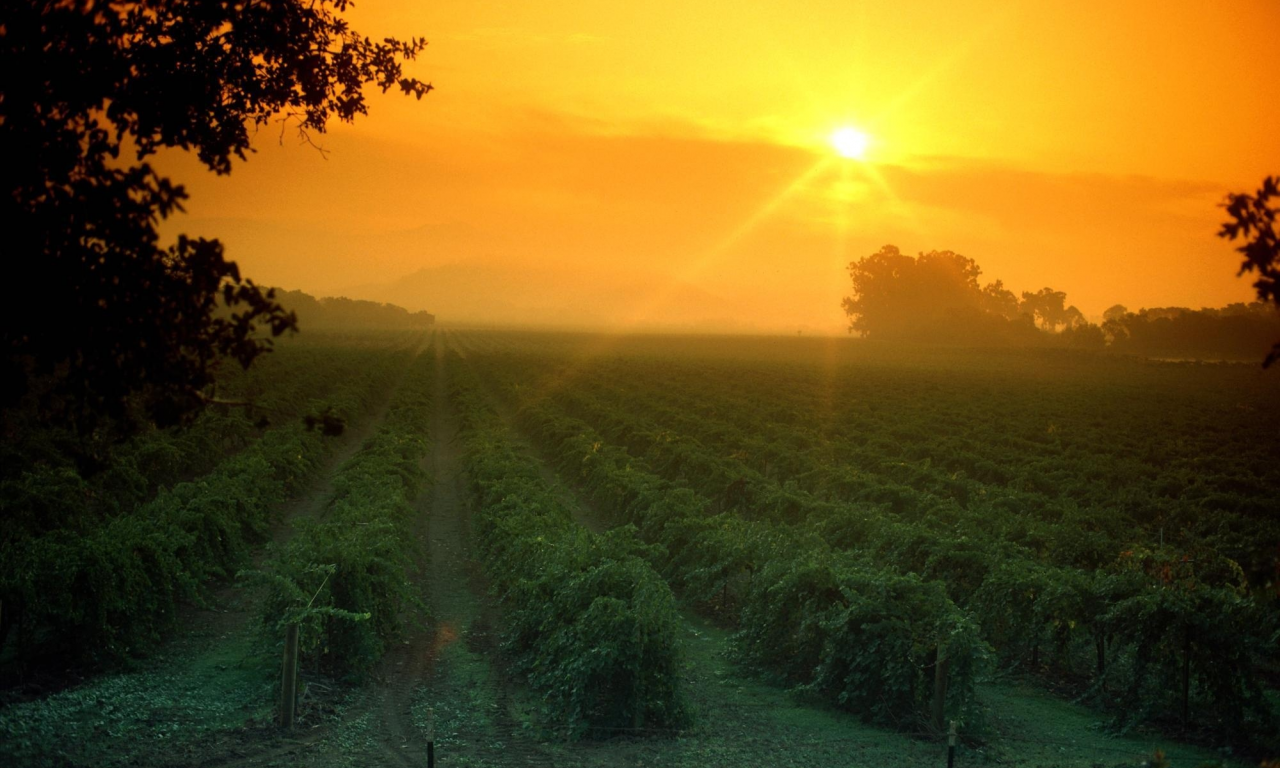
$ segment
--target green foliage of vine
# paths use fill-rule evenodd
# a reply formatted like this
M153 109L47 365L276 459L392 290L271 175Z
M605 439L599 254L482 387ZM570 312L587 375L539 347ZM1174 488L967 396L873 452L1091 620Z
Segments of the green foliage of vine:
M922 711L908 674L894 669L900 658L914 658L917 672L930 662L907 642L875 640L885 657L841 694L836 670L862 669L832 638L859 649L857 637L839 633L831 617L849 602L838 584L916 583L921 595L899 594L893 599L943 619L932 626L952 626L969 675L980 676L995 662L1002 671L1027 672L1086 687L1084 698L1111 711L1122 728L1153 721L1178 727L1186 713L1233 741L1270 744L1278 718L1256 670L1280 664L1280 612L1275 597L1280 517L1265 483L1277 483L1274 440L1232 438L1219 450L1185 429L1150 439L1133 411L1108 410L1113 422L1087 418L1090 406L1048 376L1070 376L1119 398L1141 381L1183 404L1205 399L1210 390L1109 361L1130 379L1113 383L1086 362L1008 361L1019 382L1001 387L1006 413L961 395L995 385L995 374L966 364L926 362L906 375L898 362L865 362L853 383L760 362L714 359L658 363L642 356L605 361L555 387L563 361L553 353L498 350L474 362L520 405L522 424L554 461L601 505L663 549L655 563L683 594L736 622L745 661L854 706L875 720L905 724ZM1206 415L1265 435L1275 419L1251 411ZM823 388L857 388L860 399L824 402ZM949 706L966 707L963 683L948 690ZM1185 374L1216 381L1231 372L1199 369ZM842 657L817 684L818 661ZM894 703L859 700L862 690ZM853 629L878 623L859 614ZM832 423L815 419L827 407Z
M472 485L476 526L486 570L504 606L505 646L530 684L542 697L544 717L576 736L614 735L616 728L682 726L691 715L678 686L681 657L677 641L678 616L671 591L642 557L647 549L636 540L633 529L620 529L596 536L575 523L569 512L537 473L535 460L520 451L465 371L455 362L455 374L462 380L453 393L463 415L464 463Z
M301 521L286 544L274 550L262 572L248 574L267 588L262 617L271 637L278 641L288 623L300 624L300 650L307 664L340 676L365 671L383 655L389 643L402 634L405 609L413 605L423 607L411 580L418 546L410 528L414 513L413 503L429 480L419 464L427 452L430 411L431 361L420 355L390 405L384 423L338 471L333 480L334 493L324 514L319 519Z
M915 729L930 727L933 664L940 649L951 658L945 712L974 722L978 716L973 699L974 684L987 663L988 649L972 619L954 605L940 585L836 556L822 539L811 532L766 521L747 520L727 512L713 514L708 502L686 488L678 488L645 470L624 451L603 444L584 424L558 414L546 404L526 407L523 421L550 446L562 465L579 464L579 475L598 498L624 501L623 513L637 524L644 539L660 546L648 553L687 597L730 616L738 628L734 643L743 662L772 671L871 721Z
M113 662L147 652L172 625L180 601L200 601L210 580L229 577L268 530L272 513L318 470L332 443L292 418L323 398L339 413L352 418L368 408L389 375L405 360L400 352L374 347L343 352L284 354L265 375L286 375L289 380L273 395L264 397L258 408L286 415L281 426L258 433L242 411L205 415L192 428L154 431L114 449L115 462L104 472L82 478L72 461L57 448L57 432L25 434L24 443L48 446L5 470L0 495L6 525L0 539L0 597L5 609L0 644L12 643L17 662L57 649L78 661ZM235 383L250 392L264 383L248 378ZM207 467L212 470L190 479L178 479Z

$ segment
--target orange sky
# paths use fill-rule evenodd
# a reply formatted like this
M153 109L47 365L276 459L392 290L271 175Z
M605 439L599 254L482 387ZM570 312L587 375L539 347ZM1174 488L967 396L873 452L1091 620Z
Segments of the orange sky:
M1280 173L1280 64L1273 47L1280 29L1280 3L1274 0L1119 2L744 2L675 1L498 3L365 1L348 14L354 26L371 37L425 35L432 44L410 71L438 88L421 102L392 96L374 98L367 118L319 137L328 159L272 127L261 131L251 160L218 179L182 156L165 156L163 165L193 196L167 230L220 237L248 275L263 283L398 302L451 320L840 333L847 263L892 242L907 252L947 248L966 254L1016 291L1051 285L1092 316L1109 306L1219 305L1252 297L1229 245L1215 237L1225 191L1253 191L1266 173ZM866 161L839 158L827 138L847 124L873 137Z

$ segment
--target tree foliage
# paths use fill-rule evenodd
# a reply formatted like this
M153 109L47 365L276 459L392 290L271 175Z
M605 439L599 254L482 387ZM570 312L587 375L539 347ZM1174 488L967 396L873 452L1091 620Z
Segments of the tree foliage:
M171 0L120 2L18 0L6 4L0 41L0 147L10 191L0 202L0 217L21 224L12 230L9 258L23 266L24 280L4 304L0 407L9 410L28 397L41 414L88 431L105 415L123 423L138 415L164 424L186 418L204 403L218 358L229 357L246 366L271 346L260 330L277 335L296 327L296 318L228 261L218 240L180 238L173 246L160 244L158 222L181 209L186 190L158 173L147 159L165 147L189 151L216 174L229 173L233 158L246 159L255 130L275 119L295 122L302 134L323 132L330 119L349 121L367 111L365 86L423 97L432 86L403 74L401 65L424 50L424 39L374 41L352 30L341 17L348 0L264 0L260 2Z
M914 257L901 253L896 246L886 245L876 253L848 265L854 293L843 300L843 307L850 320L850 329L868 338L969 343L1036 342L1038 337L1028 304L1021 302L999 279L982 287L978 280L983 271L974 260L951 251L931 251Z
M1104 321L1102 331L1107 338L1110 349L1120 352L1175 358L1226 359L1248 360L1267 350L1280 332L1280 314L1275 306L1258 302L1234 303L1218 309L1208 308L1197 310L1179 307L1150 308L1113 315Z
M1047 287L1021 293L1021 300L999 280L980 285L981 268L973 259L948 251L935 251L911 257L892 245L848 265L854 292L842 302L852 330L868 338L974 345L1057 346L1174 358L1249 360L1267 348L1280 330L1280 314L1275 306L1260 302L1197 310L1180 307L1146 308L1133 313L1119 303L1105 310L1102 325L1090 323L1078 307L1069 304L1066 292Z
M1121 319L1130 312L1124 304L1115 304L1104 311L1103 316L1104 322Z
M1238 274L1257 271L1258 277L1254 284L1259 301L1272 303L1280 308L1280 242L1275 227L1277 214L1280 209L1272 200L1280 197L1280 176L1265 178L1256 194L1230 194L1224 204L1230 219L1222 225L1219 236L1232 240L1243 238L1245 242L1236 249L1245 257ZM1264 361L1264 367L1268 367L1280 357L1280 342L1276 342Z
M982 288L980 305L984 311L998 315L1008 320L1014 320L1018 318L1020 313L1020 304L1013 292L1005 288L1002 280L998 279Z
M886 245L877 252L848 266L855 294L844 299L843 306L850 319L850 329L872 338L929 336L947 310L976 310L984 301L977 279L982 271L973 260L950 251L934 251L914 257L901 253L896 246ZM993 288L993 296L998 296L998 289Z

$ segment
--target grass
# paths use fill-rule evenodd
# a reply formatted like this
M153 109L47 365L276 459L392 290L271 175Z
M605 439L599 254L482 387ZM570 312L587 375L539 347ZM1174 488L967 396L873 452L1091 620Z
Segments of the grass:
M760 764L798 768L848 766L900 768L946 764L944 746L860 723L854 715L807 702L802 695L741 673L726 656L730 632L686 611L684 626L687 692L698 723L688 731L650 734L620 734L617 738L575 743L559 742L537 727L536 700L503 680L501 671L470 625L440 649L436 675L416 691L411 710L420 734L427 733L429 712L433 713L437 758L444 764L466 768L531 765L601 768L607 766L711 768ZM137 670L104 676L80 687L0 710L0 762L15 765L144 765L197 763L217 753L219 735L244 730L249 741L265 739L277 669L274 660L255 655L258 640L248 626L226 633L209 627L188 634ZM1215 752L1142 735L1119 736L1109 733L1095 713L1028 685L1007 683L983 685L980 696L986 710L987 742L960 746L957 766L1011 765L1030 768L1138 768L1159 747L1175 768L1234 764ZM293 764L303 752L306 765L363 766L378 752L377 723L357 689L337 708L321 740L274 756L279 764Z
M412 708L414 722L424 740L429 730L429 721L433 719L436 754L441 759L448 755L448 765L470 768L485 766L513 764L513 726L504 710L494 670L486 656L467 647L465 642L455 641L442 648L438 659L439 673L431 683L418 689Z
M376 752L378 744L375 734L376 723L372 712L366 704L367 692L361 689L351 693L339 706L339 712L359 712L346 718L339 716L321 741L310 747L312 760L324 755L324 765L329 766L351 768L367 765L369 756ZM284 756L281 762L268 764L297 764L292 756Z
M1026 766L1138 766L1158 749L1168 758L1171 768L1245 765L1229 760L1228 756L1211 750L1177 743L1161 736L1136 734L1122 736L1109 733L1097 715L1084 707L1056 698L1041 689L1028 685L1014 683L1000 685L988 684L981 689L980 697L987 710L988 725L993 732L990 745L982 749L982 754L994 761Z
M850 713L810 703L804 696L742 673L726 655L731 632L685 612L686 684L690 702L697 712L697 724L686 732L623 734L609 739L571 743L559 741L537 727L535 700L517 688L501 695L498 670L490 657L456 641L442 650L437 680L419 689L413 710L419 730L425 734L429 707L434 713L437 758L450 765L478 768L518 765L551 765L578 768L632 767L725 768L759 764L805 768L844 766L903 768L946 764L945 746L862 723ZM1170 768L1198 768L1205 765L1238 765L1211 751L1139 735L1119 736L1108 733L1096 713L1031 687L1017 684L987 684L980 692L986 710L988 735L984 744L960 745L957 766L992 765L1067 768L1136 768L1144 765L1158 747L1168 756Z
M31 765L130 765L156 761L182 762L183 755L196 762L198 745L209 734L235 729L270 718L276 666L259 654L260 643L252 630L244 625L230 631L220 630L214 622L183 635L133 670L100 676L83 685L36 700L13 704L0 710L0 763Z

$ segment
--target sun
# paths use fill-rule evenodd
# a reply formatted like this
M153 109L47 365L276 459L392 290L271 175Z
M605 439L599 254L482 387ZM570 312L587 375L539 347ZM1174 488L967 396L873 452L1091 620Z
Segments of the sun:
M860 160L864 158L870 141L866 133L851 127L844 127L835 131L831 136L830 140L837 153L843 157Z

